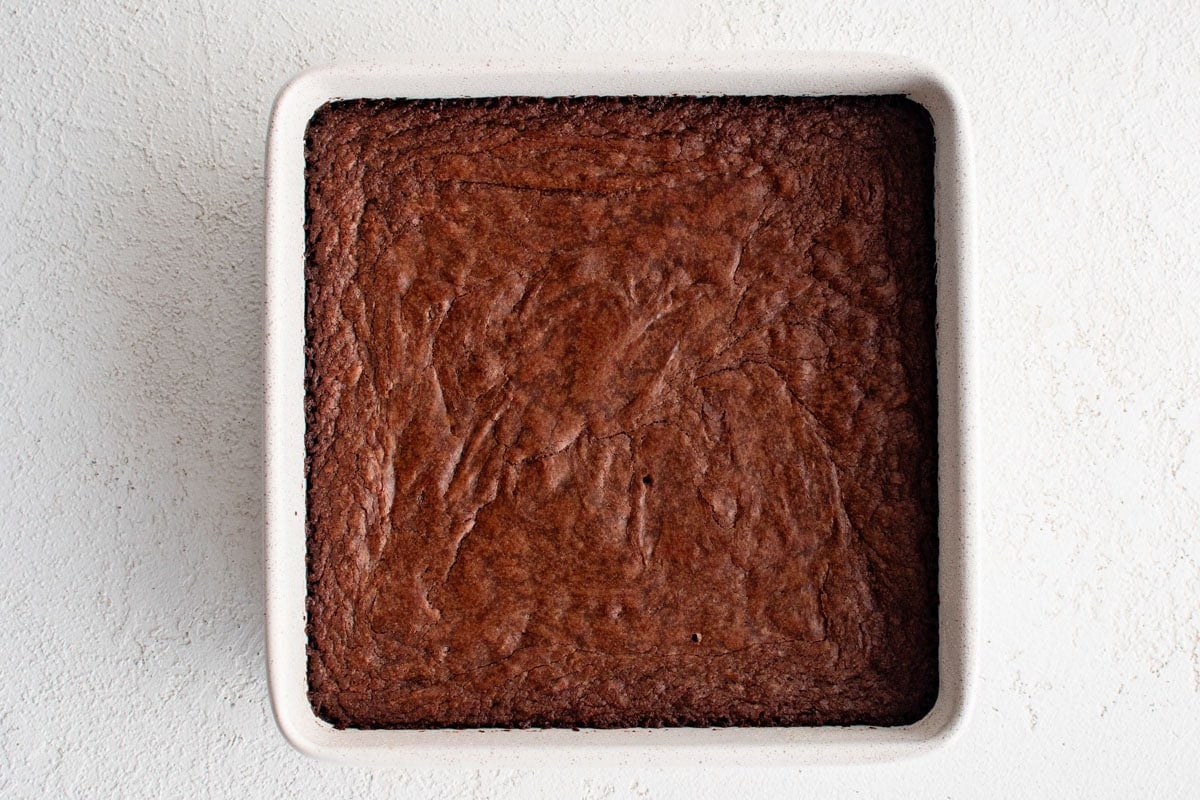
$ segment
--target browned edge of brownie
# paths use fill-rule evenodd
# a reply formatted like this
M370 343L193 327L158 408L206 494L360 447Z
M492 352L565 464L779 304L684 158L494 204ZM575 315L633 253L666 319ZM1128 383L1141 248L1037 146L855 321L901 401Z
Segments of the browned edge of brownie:
M602 727L738 725L907 724L928 713L937 695L937 473L932 124L923 108L904 98L685 97L358 101L329 104L314 115L307 136L306 375L310 697L319 716L340 727Z

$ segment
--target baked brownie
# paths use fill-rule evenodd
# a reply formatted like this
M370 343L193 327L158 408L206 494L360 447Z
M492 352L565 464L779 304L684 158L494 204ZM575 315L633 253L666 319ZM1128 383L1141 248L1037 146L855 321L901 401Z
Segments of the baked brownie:
M361 728L727 726L911 723L929 711L937 692L937 522L933 136L927 112L901 97L592 97L336 102L315 113L307 137L307 490L309 683L315 712L335 725Z

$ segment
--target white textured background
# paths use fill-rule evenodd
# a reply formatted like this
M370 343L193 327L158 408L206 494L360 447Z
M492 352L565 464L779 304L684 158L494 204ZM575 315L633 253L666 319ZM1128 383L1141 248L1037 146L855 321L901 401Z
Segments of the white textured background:
M256 12L236 2L137 8L133 2L0 2L0 757L0 796L420 797L629 796L692 798L731 794L993 797L1087 795L1195 796L1200 778L1200 240L1200 4L1190 3L930 3L919 11L894 2L743 3L613 3L263 2ZM948 749L924 760L878 767L751 771L366 771L322 766L291 751L273 727L266 700L261 617L261 338L263 146L270 102L283 81L303 67L337 58L440 52L538 52L742 48L881 50L927 58L959 80L973 118L977 163L983 395L982 679L969 730Z

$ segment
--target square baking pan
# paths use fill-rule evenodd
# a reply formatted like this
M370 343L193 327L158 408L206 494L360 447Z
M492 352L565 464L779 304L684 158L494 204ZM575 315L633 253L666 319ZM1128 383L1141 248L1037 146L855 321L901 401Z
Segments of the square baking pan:
M860 763L914 756L946 743L965 724L974 669L975 420L971 176L967 122L957 90L939 71L910 59L870 54L756 53L713 56L624 56L539 62L501 59L437 63L349 64L310 70L290 81L277 98L270 121L266 167L265 485L266 644L271 701L277 722L287 741L306 754L333 761L372 765L661 764L769 764ZM305 131L314 111L331 100L362 98L435 98L500 96L665 95L876 95L903 94L926 108L933 121L935 140L934 188L937 288L939 571L939 694L932 712L914 724L897 727L672 728L616 730L338 730L315 714L307 697L305 395Z

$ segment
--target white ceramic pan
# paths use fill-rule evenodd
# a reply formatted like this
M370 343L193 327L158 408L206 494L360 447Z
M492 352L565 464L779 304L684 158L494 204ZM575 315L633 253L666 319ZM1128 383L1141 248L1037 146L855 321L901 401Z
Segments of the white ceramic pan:
M785 764L878 761L923 753L948 741L966 719L974 665L975 412L971 176L967 123L958 93L943 75L928 66L905 59L877 55L756 53L743 55L622 57L546 62L521 60L337 66L304 72L282 89L271 116L267 153L265 368L265 533L267 658L272 705L281 732L298 749L317 758L380 765L443 765L457 762L481 766L588 763ZM627 95L665 94L908 95L932 115L936 137L935 192L936 221L940 543L940 694L932 712L914 725L889 728L857 727L614 730L458 730L388 731L337 730L314 715L306 695L304 361L304 135L313 111L332 99L405 97Z

